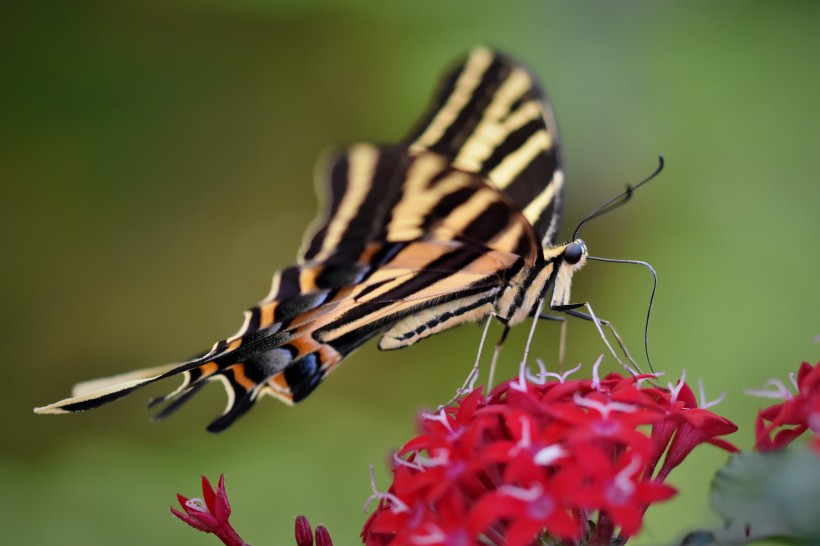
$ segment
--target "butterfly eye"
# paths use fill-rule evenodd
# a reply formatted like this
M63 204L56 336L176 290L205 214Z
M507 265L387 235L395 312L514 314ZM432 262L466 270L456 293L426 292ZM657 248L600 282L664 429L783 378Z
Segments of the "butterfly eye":
M586 250L584 244L581 242L571 242L565 249L563 255L564 261L572 265L576 264L580 261Z

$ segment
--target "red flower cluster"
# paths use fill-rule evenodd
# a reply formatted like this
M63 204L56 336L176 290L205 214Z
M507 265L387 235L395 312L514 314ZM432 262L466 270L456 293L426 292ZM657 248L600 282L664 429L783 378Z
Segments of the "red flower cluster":
M492 545L527 546L539 539L562 540L565 545L608 545L617 536L624 541L640 529L643 514L651 503L668 499L676 492L662 481L697 444L710 443L734 452L734 446L716 437L736 431L736 425L696 404L694 393L682 380L667 390L648 383L654 376L626 377L613 373L600 380L597 375L598 361L591 380L572 380L546 371L526 382L523 366L519 378L502 383L485 397L480 388L459 400L458 405L422 416L421 434L408 442L394 457L392 487L385 493L373 493L379 504L361 532L366 546L453 546Z
M747 391L748 394L785 400L759 412L756 421L755 428L756 442L755 449L765 451L784 448L805 431L810 430L816 435L811 444L812 448L820 453L820 363L813 366L803 361L795 379L794 374L789 375L797 394L792 394L783 382L775 379L768 381L767 386L775 388L773 390L755 391Z

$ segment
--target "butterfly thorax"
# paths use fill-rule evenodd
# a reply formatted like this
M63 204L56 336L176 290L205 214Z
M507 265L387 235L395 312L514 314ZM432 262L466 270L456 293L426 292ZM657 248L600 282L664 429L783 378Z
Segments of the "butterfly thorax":
M551 309L569 303L571 281L573 274L585 264L588 252L584 242L580 239L567 244L544 248L543 259L539 259L533 266L525 266L509 280L497 301L494 312L510 325L518 324L534 313L539 301L545 298L548 290L552 286Z

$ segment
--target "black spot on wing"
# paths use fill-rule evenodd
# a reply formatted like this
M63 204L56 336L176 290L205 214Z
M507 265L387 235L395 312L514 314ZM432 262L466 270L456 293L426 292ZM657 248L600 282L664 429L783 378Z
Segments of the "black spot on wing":
M274 316L274 321L285 325L299 315L320 305L326 300L327 294L327 290L323 290L302 295L298 295L282 300L276 308Z
M325 265L316 278L316 285L321 288L336 290L353 285L361 281L366 272L370 269L368 266L354 263L354 264Z
M318 385L321 381L324 375L321 366L319 355L316 353L309 353L285 369L284 374L285 379L291 391L293 402L299 402L309 395Z
M301 289L299 279L302 268L299 266L291 266L282 270L279 274L279 287L273 299L281 300L301 294Z

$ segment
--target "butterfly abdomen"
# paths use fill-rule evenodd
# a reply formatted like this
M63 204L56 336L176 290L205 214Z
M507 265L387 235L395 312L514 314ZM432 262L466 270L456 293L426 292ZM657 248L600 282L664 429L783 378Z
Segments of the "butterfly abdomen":
M398 349L415 343L431 335L446 330L463 323L481 321L492 313L498 290L489 292L484 291L480 293L428 308L406 317L395 324L384 334L379 343L379 348L383 350Z

